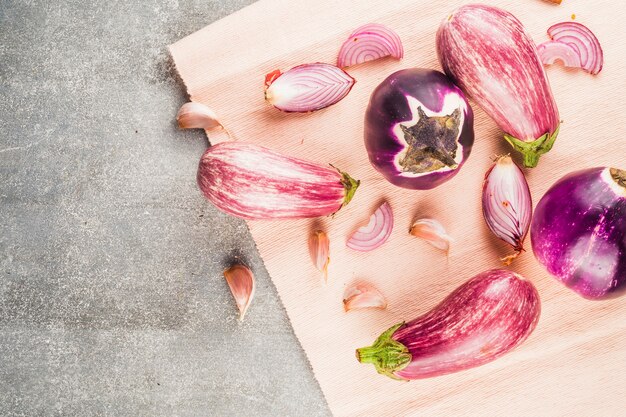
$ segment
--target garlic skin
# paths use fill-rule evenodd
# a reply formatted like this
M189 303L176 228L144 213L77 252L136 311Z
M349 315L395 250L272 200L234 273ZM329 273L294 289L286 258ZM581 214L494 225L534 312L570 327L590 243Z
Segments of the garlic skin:
M329 239L326 233L320 230L315 230L308 240L309 253L313 264L323 275L325 285L328 281L328 266L330 261L329 250Z
M448 235L442 224L436 220L428 218L424 218L416 221L411 228L409 233L412 235L424 240L436 248L449 253L450 243L454 241L452 237Z
M216 128L223 128L222 124L219 121L214 111L205 105L197 102L189 102L182 105L177 114L176 119L180 128L185 129L202 128L200 129L210 130Z
M494 164L486 174L483 185L482 206L484 218L490 230L499 238L512 246L515 253L500 259L508 266L524 249L523 243L529 229L532 212L532 200L528 184L522 171L512 160L508 154L497 158Z
M243 321L244 317L251 302L254 296L255 290L255 280L254 275L250 269L244 265L236 264L225 270L223 274L229 286L231 292L234 298L240 313L239 320Z
M381 309L386 309L387 305L387 301L383 294L379 290L369 283L357 283L346 288L343 301L345 311L368 308Z

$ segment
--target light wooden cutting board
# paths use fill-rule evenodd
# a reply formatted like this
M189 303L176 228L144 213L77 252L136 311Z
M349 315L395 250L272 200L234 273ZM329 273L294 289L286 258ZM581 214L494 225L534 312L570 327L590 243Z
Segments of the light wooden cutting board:
M502 416L611 416L626 415L626 297L602 302L585 301L548 276L528 251L510 267L533 281L540 291L543 311L537 329L522 347L489 365L448 376L403 383L376 374L374 367L357 363L354 349L369 344L384 330L397 322L423 314L464 281L483 270L501 266L497 258L510 252L506 246L490 235L481 217L480 194L483 176L495 154L509 152L497 128L476 105L476 141L470 159L456 178L432 191L411 191L393 187L371 168L364 148L362 126L364 110L373 87L397 69L416 66L440 69L435 52L435 33L441 20L464 1L424 0L316 0L263 0L207 27L169 47L192 100L210 105L238 140L255 142L292 155L338 166L363 182L353 201L332 219L247 223L333 413L338 416L456 416L461 415ZM538 43L547 40L546 30L551 24L572 18L594 29L605 50L605 67L598 77L558 67L547 69L563 122L555 147L528 176L535 203L555 180L571 170L600 165L626 168L626 91L625 4L611 0L564 0L560 7L537 0L494 0L485 2L505 8L518 16ZM351 30L367 22L380 22L397 30L405 45L404 61L380 60L348 70L358 81L351 93L339 104L312 114L283 114L263 102L263 75L277 68L286 69L305 62L335 62L338 49ZM389 242L373 252L361 255L344 247L347 235L364 222L383 199L390 201L397 221ZM355 280L370 280L388 296L389 310L342 312L342 297L345 286ZM457 240L448 257L407 233L413 219L430 216L440 220ZM330 284L324 288L309 259L306 241L311 228L325 227L331 240Z

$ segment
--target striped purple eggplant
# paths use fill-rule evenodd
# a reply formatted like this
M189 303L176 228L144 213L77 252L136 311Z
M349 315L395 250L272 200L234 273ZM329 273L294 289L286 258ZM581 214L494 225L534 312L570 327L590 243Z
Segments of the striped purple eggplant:
M531 227L531 241L534 254L541 264L562 283L584 297L590 299L606 299L626 293L626 171L621 169L598 167L570 173L555 183L540 200L536 208Z
M383 332L372 346L357 349L357 358L360 362L373 364L379 373L395 379L408 380L425 378L448 374L478 366L490 362L515 348L529 336L536 326L540 313L540 301L538 293L533 284L519 275L507 270L489 270L474 277L459 287L429 312L407 323L400 323Z
M558 134L560 119L547 77L533 41L519 20L508 12L494 7L476 4L459 7L443 21L437 33L437 49L440 62L444 70L499 126L505 132L504 137L515 149L523 154L524 167L535 167L540 156L551 149Z
M353 179L349 175L334 168L295 158L289 157L263 147L243 142L225 142L210 147L201 158L197 176L198 184L207 199L221 210L234 216L246 219L282 219L309 218L333 214L350 201L359 185L359 181Z

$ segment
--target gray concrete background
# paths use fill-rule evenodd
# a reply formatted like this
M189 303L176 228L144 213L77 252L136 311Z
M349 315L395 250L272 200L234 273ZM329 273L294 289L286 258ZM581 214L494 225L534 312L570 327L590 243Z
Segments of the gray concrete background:
M185 0L81 1L0 0L0 415L103 415L326 416L329 411L244 223L220 213L201 197L195 182L196 165L207 143L201 131L179 131L174 124L174 114L187 97L167 54L166 45L252 2L248 0ZM236 321L236 310L221 273L236 256L248 263L257 275L257 294L243 325Z

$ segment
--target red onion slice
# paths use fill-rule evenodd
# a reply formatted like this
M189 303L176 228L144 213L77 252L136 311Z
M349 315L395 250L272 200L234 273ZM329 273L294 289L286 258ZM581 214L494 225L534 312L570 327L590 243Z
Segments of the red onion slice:
M337 63L339 67L346 67L382 58L387 56L391 56L397 59L402 59L404 51L401 40L397 33L384 25L374 23L370 23L357 28L342 45L339 52Z
M602 70L603 64L603 52L600 43L594 34L585 26L577 22L569 21L555 24L548 29L548 35L555 41L567 44L577 51L580 58L582 68L592 74L597 74Z
M265 99L275 107L286 112L308 112L322 109L338 102L348 94L355 82L354 78L341 69L333 65L324 63L302 64L282 73L276 71L269 73L266 77Z
M565 67L582 68L582 65L580 57L578 53L573 47L568 44L555 41L547 41L537 46L537 50L543 64L550 65L554 64L558 60L562 61Z
M359 251L366 252L377 248L387 241L393 229L393 214L389 204L385 202L372 214L367 225L361 227L355 232L352 235L346 243L349 248Z

